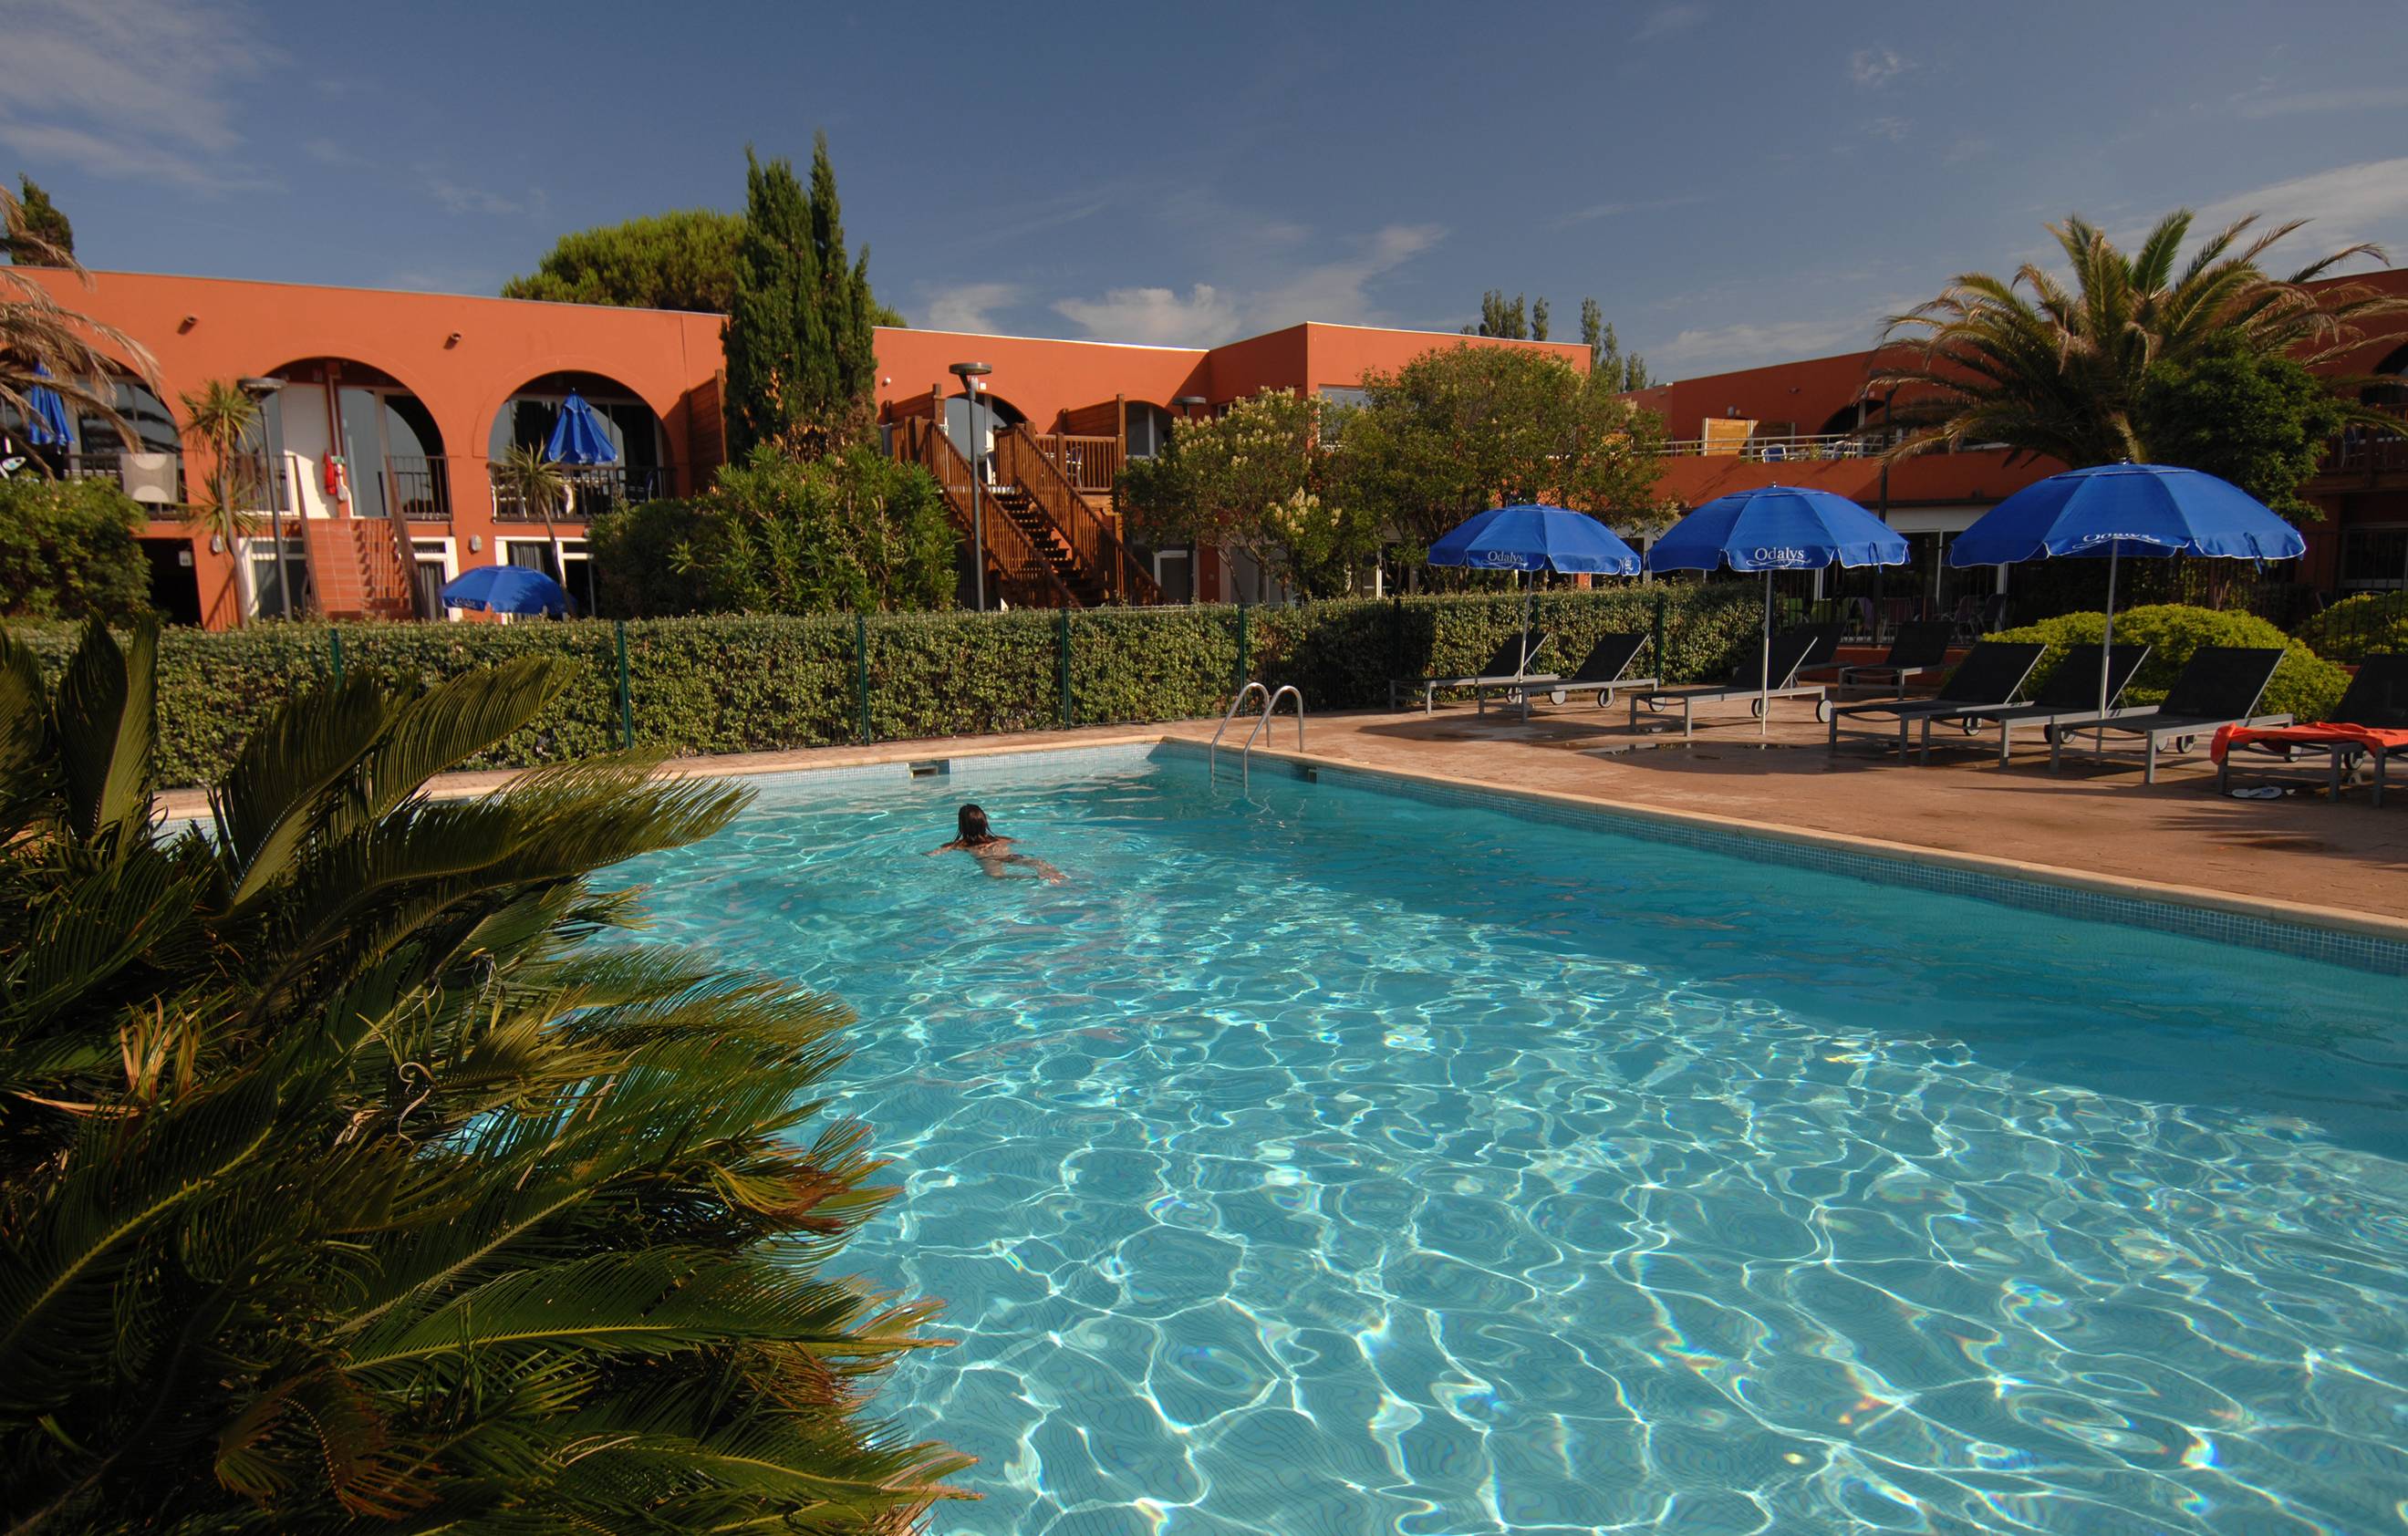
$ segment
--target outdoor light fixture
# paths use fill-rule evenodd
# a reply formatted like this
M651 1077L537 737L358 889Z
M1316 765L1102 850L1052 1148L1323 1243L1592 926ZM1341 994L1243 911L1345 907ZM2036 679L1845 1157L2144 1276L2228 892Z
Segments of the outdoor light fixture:
M949 366L949 371L961 380L965 387L966 410L971 449L965 455L969 467L970 506L974 545L974 591L976 610L983 612L986 607L983 529L980 505L981 461L982 457L982 435L979 428L977 391L982 387L980 380L993 371L991 365L983 362L958 362Z
M192 314L187 314L181 318L178 328L179 334L187 333L198 323L198 316Z
M285 386L286 380L279 376L257 376L239 379L236 385L258 406L261 419L271 524L271 542L280 617L290 619L293 615L280 519L281 467L273 442L276 421L265 409L266 402Z
M447 349L456 347L463 340L463 333L456 331L449 334L444 344Z
M481 552L482 544L481 536L472 535L469 539L469 549L472 553Z

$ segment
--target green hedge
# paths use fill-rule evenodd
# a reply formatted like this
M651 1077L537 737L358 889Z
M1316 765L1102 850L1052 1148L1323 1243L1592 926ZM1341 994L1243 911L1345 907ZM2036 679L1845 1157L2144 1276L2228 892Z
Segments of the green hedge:
M2297 628L2297 636L2321 654L2349 659L2376 654L2408 652L2408 593L2362 594L2341 601L2310 618Z
M1521 625L1521 600L1500 594L1325 602L1292 608L1192 608L814 617L713 617L633 621L624 625L636 742L681 755L800 748L860 740L865 659L870 734L879 740L1025 731L1066 725L1145 724L1215 715L1227 706L1243 640L1248 676L1299 686L1313 711L1385 706L1388 678L1469 672ZM616 626L606 620L537 624L262 624L228 633L169 628L159 650L162 781L179 785L213 779L266 709L331 677L338 648L344 668L422 683L519 654L566 654L586 663L560 701L482 759L487 766L520 767L592 755L620 746ZM1540 596L1536 623L1555 637L1548 661L1568 667L1610 630L1651 630L1661 600L1667 656L1659 674L1673 682L1720 675L1759 619L1753 588L1670 584ZM72 626L46 624L10 626L54 670L76 643ZM1065 720L1062 666L1067 617L1070 715Z
M2289 712L2303 721L2322 720L2338 702L2349 681L2343 668L2317 656L2308 645L2286 636L2272 623L2250 614L2172 604L2141 606L2114 615L2115 643L2146 643L2153 651L2127 692L2126 698L2133 703L2158 703L2193 652L2205 644L2285 649L2286 653L2260 703L2261 713ZM2068 614L1991 636L1996 640L2044 642L2049 648L2035 677L2047 674L2073 643L2099 643L2104 632L2104 614L2089 612Z

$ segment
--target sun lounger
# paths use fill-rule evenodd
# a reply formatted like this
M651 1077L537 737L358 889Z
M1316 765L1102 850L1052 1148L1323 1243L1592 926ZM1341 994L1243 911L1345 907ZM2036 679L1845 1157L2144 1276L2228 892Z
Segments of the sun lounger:
M2361 663L2329 721L2321 725L2277 727L2229 726L2217 732L2212 749L2219 766L2217 787L2219 794L2230 788L2234 748L2246 747L2288 760L2302 752L2326 754L2326 771L2320 776L2333 803L2338 803L2349 771L2360 757L2372 757L2371 805L2382 805L2390 754L2408 753L2408 653L2370 655ZM2252 777L2280 777L2260 772Z
M2051 732L2051 769L2058 768L2067 741L2086 732L2097 735L2096 756L2110 756L2109 735L2132 736L2142 751L2145 782L2154 782L2159 748L2169 746L2178 753L2188 751L2199 737L2211 737L2223 725L2288 725L2293 717L2286 713L2257 715L2257 708L2286 652L2280 647L2260 648L2213 646L2199 648L2186 662L2161 705L2098 713L2056 722Z
M1681 709L1684 739L1693 734L1694 710L1698 705L1743 698L1752 705L1751 716L1762 712L1762 700L1808 696L1814 701L1817 720L1826 718L1830 706L1823 684L1797 684L1795 676L1826 636L1823 628L1799 628L1781 632L1771 639L1769 673L1762 646L1753 641L1743 645L1740 661L1727 684L1634 692L1630 696L1630 725L1636 728L1639 709L1643 705L1653 713L1677 703ZM1836 644L1836 626L1829 626L1829 642Z
M2009 704L2025 685L2046 650L2042 643L1982 640L1976 643L1942 685L1939 697L1900 698L1838 706L1830 718L1828 748L1836 754L1843 723L1856 720L1885 719L1896 721L1898 752L1903 760L1909 749L1910 728L1927 718L1957 716L1971 711ZM1861 736L1888 735L1885 731L1860 731Z
M1910 679L1945 671L1955 626L1945 620L1903 624L1894 637L1883 662L1839 667L1837 673L1837 690L1842 694L1856 688L1877 688L1902 695Z
M1928 763L1934 723L1955 724L1969 737L1992 725L2000 730L1999 760L2002 767L2009 761L2015 731L2036 728L2048 735L2060 719L2099 719L2100 645L2086 644L2070 647L2064 660L2041 682L2030 702L1923 714L1920 718L1920 758ZM2143 645L2116 645L2107 679L2106 696L2112 711L2152 648Z
M1576 669L1556 679L1545 691L1551 702L1561 706L1576 694L1595 693L1598 709L1609 708L1618 693L1640 689L1653 689L1660 686L1660 678L1627 676L1636 657L1650 643L1647 632L1606 634L1597 641ZM1524 711L1526 716L1530 694L1536 690L1523 690Z
M1533 636L1526 655L1523 649L1523 637L1518 632L1503 642L1481 672L1468 676L1394 679L1389 683L1390 710L1398 710L1400 690L1418 689L1422 694L1426 714L1434 711L1434 693L1440 688L1470 688L1480 691L1489 687L1517 688L1525 684L1554 682L1554 674L1534 674L1529 669L1529 663L1545 649L1550 638L1544 631Z

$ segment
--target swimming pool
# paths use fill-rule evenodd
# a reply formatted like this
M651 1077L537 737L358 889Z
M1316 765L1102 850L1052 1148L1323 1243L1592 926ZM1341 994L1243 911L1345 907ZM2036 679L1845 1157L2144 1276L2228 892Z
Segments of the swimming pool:
M961 1342L906 1360L881 1394L885 1413L982 1457L962 1482L984 1500L938 1508L937 1533L1784 1531L2371 1532L2408 1526L2408 1038L2393 976L1261 771L1248 805L1190 757L1020 765L906 782L788 775L719 839L641 865L661 934L843 996L863 1015L837 1107L870 1121L906 1191L846 1252L874 1282L948 1301L940 1330ZM1077 878L1066 886L986 880L963 857L924 858L968 797Z

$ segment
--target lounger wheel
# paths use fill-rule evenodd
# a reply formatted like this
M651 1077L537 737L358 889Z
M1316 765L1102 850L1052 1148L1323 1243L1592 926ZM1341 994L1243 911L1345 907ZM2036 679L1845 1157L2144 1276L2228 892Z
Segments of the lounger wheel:
M1979 728L1977 723L1970 720L1957 721L1957 726L1961 733L1969 737L1976 734Z
M1566 703L1569 696L1566 690L1559 688L1550 690L1548 696L1551 703L1560 706Z
M1764 700L1759 698L1750 700L1751 717L1762 720L1765 714L1766 708Z
M1660 713L1664 707L1663 703L1655 697L1643 697L1641 701L1650 713Z
M2171 744L2176 754L2187 754L2193 751L2198 739L2196 736L2185 736L2174 739Z
M1602 711L1610 707L1613 698L1613 690L1610 688L1599 689L1597 696L1598 708Z
M1815 705L1815 718L1818 723L1828 724L1833 717L1833 706L1830 700L1828 697L1817 699Z

